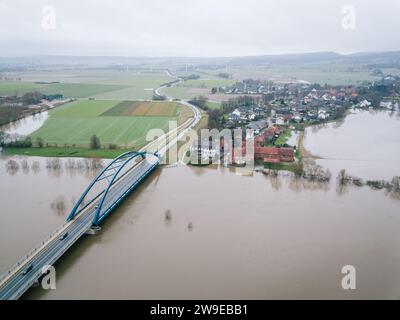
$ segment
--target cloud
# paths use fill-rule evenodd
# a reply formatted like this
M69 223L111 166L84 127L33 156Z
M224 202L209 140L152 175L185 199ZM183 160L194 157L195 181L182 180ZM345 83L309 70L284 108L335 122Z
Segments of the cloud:
M400 42L395 35L400 29L400 21L397 17L400 7L398 0L383 0L368 3L362 0L336 0L326 1L304 0L248 0L244 1L226 0L79 0L64 1L60 0L0 0L0 56L50 54L86 55L163 56L231 56L296 52L329 51L348 52L386 50L400 50ZM355 9L356 26L355 30L345 30L342 26L342 9L343 5L353 5ZM42 20L46 17L42 10L47 4L55 8L56 29L47 30L42 28Z

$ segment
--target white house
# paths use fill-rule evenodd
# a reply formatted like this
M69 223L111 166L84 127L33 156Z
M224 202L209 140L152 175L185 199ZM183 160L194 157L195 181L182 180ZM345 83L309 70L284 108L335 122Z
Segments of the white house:
M275 123L278 125L284 125L285 123L285 121L283 117L278 117L275 119Z
M363 100L363 101L359 103L359 107L364 108L370 107L371 106L371 102L370 102L367 100Z
M240 113L239 109L235 109L232 113L232 114L237 116L240 117L241 115L241 111Z

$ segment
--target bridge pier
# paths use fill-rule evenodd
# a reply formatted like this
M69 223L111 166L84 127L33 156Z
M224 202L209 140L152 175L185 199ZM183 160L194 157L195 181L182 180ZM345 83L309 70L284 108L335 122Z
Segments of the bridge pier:
M101 228L100 226L94 226L94 225L90 227L85 233L87 235L97 235L99 232L100 234Z

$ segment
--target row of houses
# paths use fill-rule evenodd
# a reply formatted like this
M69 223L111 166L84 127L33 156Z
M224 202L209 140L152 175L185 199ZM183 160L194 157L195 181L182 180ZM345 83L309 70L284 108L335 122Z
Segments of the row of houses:
M279 137L279 136L284 130L276 126L271 126L254 137L254 160L263 160L264 163L271 164L278 164L282 162L286 162L290 163L295 161L295 152L294 148L284 147L279 147L263 146L266 144ZM242 141L240 148L235 147L232 151L232 163L241 163L246 156L246 141Z
M294 159L295 153L293 148L280 147L282 148L274 147L264 147L265 142L269 142L279 137L279 136L284 130L276 126L271 126L260 134L256 136L254 140L255 148L255 159L264 161L264 163L275 164L283 162L293 162L296 160Z
M299 123L307 121L308 122L313 122L326 120L332 116L332 110L328 111L328 110L324 108L320 108L316 110L304 111L292 111L288 114L276 113L272 120L274 124L284 126L282 125L287 125L292 121Z
M247 79L245 80L236 82L236 83L231 86L223 87L219 90L227 94L266 94L271 92L272 91L273 83L269 81L264 81L251 79Z
M277 125L286 125L290 122L308 122L312 123L326 120L335 115L346 105L352 105L357 102L358 97L357 88L353 86L335 87L322 87L316 88L308 85L298 85L293 87L283 89L274 93L274 97L270 102L270 106L274 112L272 120Z
M273 164L278 164L282 162L294 162L294 157L295 153L293 148L289 148L281 147L282 148L274 147L256 147L255 150L255 159L260 159L264 161L264 163Z
M265 117L265 109L263 106L255 104L255 105L246 106L242 106L235 109L230 113L228 115L228 119L224 126L227 128L232 128L238 125L244 124L257 121L260 119Z
M380 107L383 108L390 110L399 110L399 107L400 105L398 101L392 100L394 101L383 101L380 103Z

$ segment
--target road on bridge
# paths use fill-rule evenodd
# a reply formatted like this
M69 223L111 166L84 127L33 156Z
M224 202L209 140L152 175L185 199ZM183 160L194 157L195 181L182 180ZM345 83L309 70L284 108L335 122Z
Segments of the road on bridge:
M43 275L43 268L53 264L84 234L91 228L105 189L96 196L85 206L81 209L73 219L67 222L54 232L44 241L29 253L5 274L0 280L0 300L9 299L17 299ZM102 204L102 208L111 210L128 194L159 164L160 158L164 156L168 149L175 144L200 122L201 117L201 113L197 107L192 105L185 101L180 102L193 110L194 116L181 125L143 147L138 153L149 152L146 156L135 162L133 167L126 172L114 182L110 184L110 188L107 196L107 200ZM157 152L157 156L150 153ZM158 95L158 87L155 91ZM170 76L172 75L167 71Z

